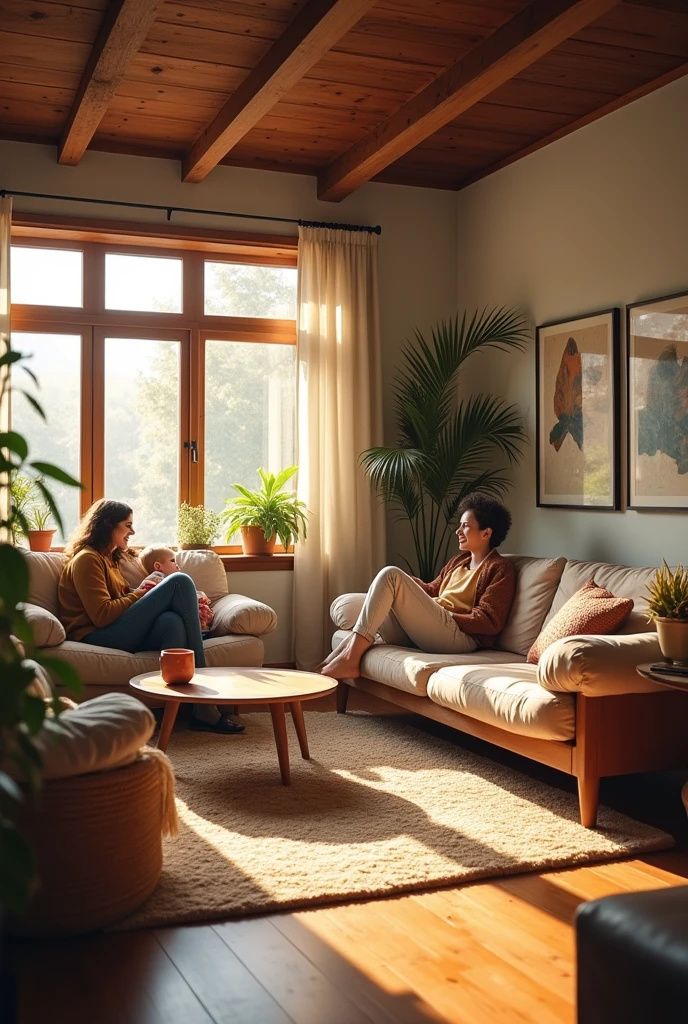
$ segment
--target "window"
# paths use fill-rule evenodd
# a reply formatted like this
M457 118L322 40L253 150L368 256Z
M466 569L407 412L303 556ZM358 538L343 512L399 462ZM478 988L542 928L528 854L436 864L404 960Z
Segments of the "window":
M249 262L241 263L240 243L233 243L230 257L206 244L198 249L174 249L124 244L126 238L95 242L77 230L65 249L28 236L12 246L12 347L32 357L29 365L40 381L36 396L45 408L49 423L43 425L24 396L18 395L11 409L12 423L27 436L33 456L60 465L84 482L84 493L56 485L55 491L68 534L91 502L105 495L132 505L137 543L175 543L177 505L184 500L221 510L236 481L257 488L259 466L275 472L294 463L296 367L296 242L282 243L278 255L268 252L265 264L256 264L256 240L251 238Z
M45 423L36 413L19 389L13 393L11 410L12 426L26 437L31 457L56 464L77 478L81 476L80 452L81 444L80 402L81 390L81 334L60 333L12 332L12 346L30 358L27 365L39 381L39 387L35 386L28 376L22 375L21 389L36 399L41 404L46 416ZM73 530L79 519L79 492L75 489L51 480L50 488L56 500L67 536ZM55 541L62 544L64 537L58 534Z
M209 315L296 319L296 268L270 267L205 261L204 286L204 312Z
M182 312L182 259L177 259L115 254L109 253L105 257L105 307L109 310L133 310L178 313Z
M36 304L52 306L67 306L82 307L83 256L81 251L11 246L11 275L12 301L17 304Z

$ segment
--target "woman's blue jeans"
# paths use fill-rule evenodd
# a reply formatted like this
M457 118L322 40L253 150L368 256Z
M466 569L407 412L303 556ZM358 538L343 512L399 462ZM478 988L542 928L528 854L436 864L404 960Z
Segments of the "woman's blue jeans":
M83 639L83 643L126 651L132 653L143 651L159 651L173 647L193 648L196 668L204 667L205 663L195 583L187 574L177 572L167 577L126 610L114 623L87 634Z

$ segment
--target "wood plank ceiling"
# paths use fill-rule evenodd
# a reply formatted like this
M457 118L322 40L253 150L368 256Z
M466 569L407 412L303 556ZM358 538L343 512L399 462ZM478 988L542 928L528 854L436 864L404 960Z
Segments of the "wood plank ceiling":
M455 190L688 72L688 0L329 0L0 0L0 138L54 144L62 163L77 163L87 148L179 159L184 180L201 181L217 163L317 175L320 197L337 201L368 180Z

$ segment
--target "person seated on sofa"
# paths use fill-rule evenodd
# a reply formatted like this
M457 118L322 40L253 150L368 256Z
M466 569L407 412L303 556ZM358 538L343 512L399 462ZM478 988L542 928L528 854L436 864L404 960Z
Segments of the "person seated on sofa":
M501 502L477 491L465 497L459 506L460 523L456 532L459 542L460 554L451 559L432 582L426 583L394 566L384 567L372 582L352 633L324 662L320 673L337 679L356 678L360 673L360 662L363 655L372 645L378 631L385 643L401 646L416 646L430 653L468 653L480 648L494 647L507 619L515 593L515 569L511 562L501 557L496 549L505 539L511 525L510 513Z
M138 556L138 562L147 575L141 583L140 587L149 590L168 576L179 571L174 551L170 548L159 546L148 546L141 551ZM197 591L198 607L203 639L208 635L212 625L213 611L207 595L201 591Z
M129 540L135 533L132 523L132 509L124 503L100 498L89 508L68 540L65 550L66 560L58 585L58 598L61 620L69 640L131 652L181 647L194 649L196 667L204 667L205 661L195 585L187 574L177 572L160 581L151 589L142 585L131 591L118 566L128 549ZM190 727L224 733L242 733L244 728L224 716L213 706L196 705Z

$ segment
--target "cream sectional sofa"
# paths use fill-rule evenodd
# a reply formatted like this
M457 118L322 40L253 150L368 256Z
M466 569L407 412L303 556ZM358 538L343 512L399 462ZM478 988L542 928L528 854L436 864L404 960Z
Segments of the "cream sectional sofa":
M362 659L360 678L343 681L338 687L337 710L344 713L351 686L577 777L581 819L586 828L596 825L600 777L685 766L688 747L688 697L653 683L637 674L636 665L662 659L653 625L648 623L646 587L655 570L651 568L627 568L610 564L506 555L517 567L517 584L514 602L498 648L465 655L433 654L376 642ZM632 597L635 609L615 636L578 636L560 640L547 649L537 666L526 663L526 655L541 629L577 590L591 579L620 597ZM353 628L365 594L346 594L332 602L331 615L336 628L333 647Z
M84 684L80 700L87 700L106 692L127 691L130 678L140 673L157 669L159 662L159 652L130 653L67 640L58 616L57 587L65 556L55 552L43 553L27 552L30 580L30 601L26 608L27 616L33 628L35 641L40 648L49 649L50 656L67 661L77 669ZM242 596L228 593L227 577L221 560L215 552L203 550L189 550L176 553L180 569L192 577L198 590L204 591L210 600L214 613L211 637L204 641L206 664L211 666L262 666L264 651L261 636L272 631L277 623L277 615L269 606ZM132 586L137 586L145 574L133 559L121 562L121 570Z

